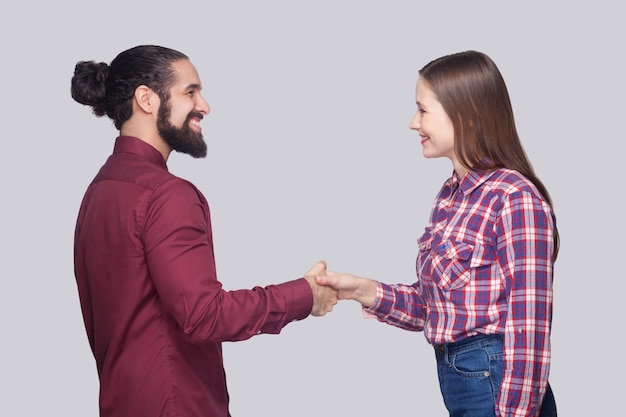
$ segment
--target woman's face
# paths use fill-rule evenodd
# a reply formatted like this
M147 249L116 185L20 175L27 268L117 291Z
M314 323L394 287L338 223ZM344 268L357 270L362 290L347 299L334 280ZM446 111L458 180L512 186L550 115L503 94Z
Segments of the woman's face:
M417 82L416 91L416 96L417 112L409 124L409 128L418 132L420 136L424 156L428 158L446 157L450 158L455 166L459 165L454 151L454 128L451 120L433 91L428 84L420 77Z

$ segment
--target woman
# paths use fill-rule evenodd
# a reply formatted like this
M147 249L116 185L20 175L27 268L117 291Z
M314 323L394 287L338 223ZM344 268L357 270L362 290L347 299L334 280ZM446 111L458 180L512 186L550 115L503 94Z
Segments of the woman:
M547 189L535 174L520 142L506 85L495 63L482 52L469 51L437 58L420 70L416 90L417 111L409 126L420 135L424 156L428 158L445 157L452 161L453 175L446 180L435 200L429 222L423 235L418 239L417 280L413 285L389 285L378 281L343 273L317 278L319 283L339 290L339 298L356 300L380 321L412 331L423 331L428 342L434 346L442 395L451 416L556 416L556 407L548 382L550 363L550 336L552 313L553 268L558 250L558 236L551 200Z

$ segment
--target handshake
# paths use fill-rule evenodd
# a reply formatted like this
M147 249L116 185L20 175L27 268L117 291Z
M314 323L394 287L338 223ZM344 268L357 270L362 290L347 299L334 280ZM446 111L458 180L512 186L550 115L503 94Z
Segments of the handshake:
M322 316L331 311L338 300L351 299L361 303L363 307L368 307L374 303L376 295L376 290L377 286L376 281L366 278L358 277L350 274L327 271L327 265L325 261L321 260L308 270L304 276L310 285L313 293L313 304L311 315L316 316Z

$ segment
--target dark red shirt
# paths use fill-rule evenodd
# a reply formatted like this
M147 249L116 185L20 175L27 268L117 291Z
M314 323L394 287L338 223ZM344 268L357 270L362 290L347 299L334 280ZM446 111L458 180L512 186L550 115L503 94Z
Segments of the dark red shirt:
M229 417L227 391L223 366L221 342L245 340L259 333L278 333L289 322L307 317L312 309L313 298L309 284L302 279L250 290L224 291L216 276L209 208L204 196L193 184L169 173L163 157L156 149L136 137L117 137L113 152L86 191L78 217L75 235L75 272L86 331L97 365L100 382L100 412L102 417L212 416Z

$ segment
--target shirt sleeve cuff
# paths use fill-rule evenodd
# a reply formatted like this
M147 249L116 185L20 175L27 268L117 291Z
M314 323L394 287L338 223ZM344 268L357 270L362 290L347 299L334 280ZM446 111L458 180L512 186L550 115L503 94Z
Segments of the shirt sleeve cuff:
M312 310L313 304L313 294L310 285L306 279L302 278L291 281L288 281L277 285L285 295L286 304L285 321L289 322L303 319L309 316Z
M362 314L364 319L369 319L376 318L377 316L369 311L368 308L364 307L362 307Z
M366 308L364 306L363 311L364 315L367 314L366 318L371 317L380 317L385 315L389 313L390 309L390 304L385 302L386 292L389 293L388 297L393 299L393 293L387 289L386 285L380 282L377 282L376 289L376 297L374 302L371 306Z

